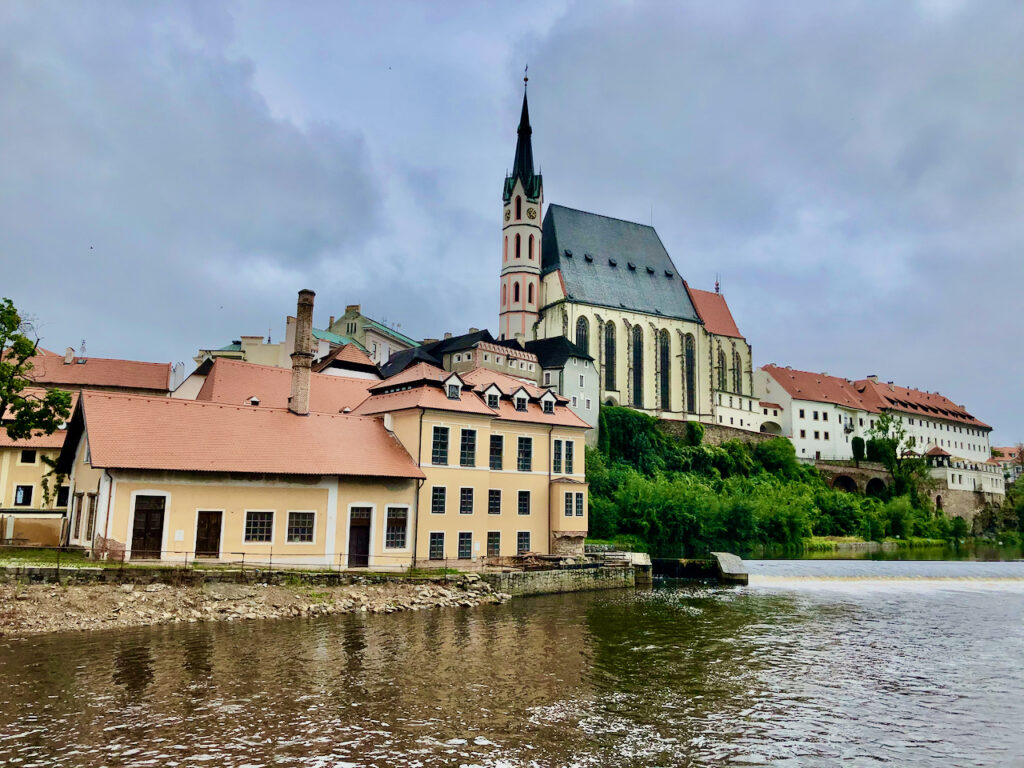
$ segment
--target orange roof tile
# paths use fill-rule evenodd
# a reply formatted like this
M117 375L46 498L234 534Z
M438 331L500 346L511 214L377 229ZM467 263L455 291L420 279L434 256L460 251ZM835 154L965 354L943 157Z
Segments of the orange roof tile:
M422 381L443 381L453 374L429 363L420 362L380 382L371 382L370 390L379 390L404 384Z
M735 322L724 297L720 294L697 289L689 288L691 299L708 332L722 336L743 338Z
M992 450L1001 454L997 459L1004 462L1013 462L1018 456L1018 450L1016 446L1010 446L1006 447L993 447Z
M285 409L230 405L188 400L85 391L81 400L92 466L104 468L329 476L333 475L417 478L424 477L409 454L378 419L323 413L298 416ZM68 447L62 456L63 464L72 448Z
M138 361L88 357L75 359L72 364L65 364L63 356L44 354L30 358L34 368L25 376L37 385L83 388L94 387L119 387L131 389L146 389L168 393L170 387L171 365L167 363L154 363Z
M477 368L462 375L463 381L475 387L477 391L482 392L494 384L508 397L521 388L525 388L532 398L540 398L548 389L529 383L508 374L484 368ZM566 399L560 397L552 391L561 401Z
M49 435L41 434L36 434L26 439L14 440L10 438L6 430L0 427L0 448L10 447L28 449L49 449L62 447L65 441L66 430L58 430ZM44 396L47 390L40 388L26 388L21 394L27 397L31 395ZM73 412L78 400L78 392L71 392L71 408Z
M494 417L494 411L488 408L476 393L464 390L459 400L449 399L440 387L427 385L421 385L395 392L374 394L352 412L357 415L369 415L415 408L419 408L457 412Z
M556 406L551 414L544 413L542 408L538 403L528 402L526 411L518 411L510 400L501 400L497 411L499 419L505 421L534 423L587 429L591 426L566 406Z
M376 366L367 354L361 350L353 343L340 345L313 367L314 371L319 372L331 366L334 361L345 363L351 363L360 366L365 366L376 368Z
M247 405L250 398L257 397L260 401L260 407L287 408L291 392L291 369L256 364L225 358L215 358L206 379L195 400L237 405ZM374 380L313 373L311 377L310 392L310 411L326 413L340 413L346 408L354 408L368 396L368 387L379 382Z
M859 409L878 413L879 409L874 402L866 399L858 392L853 383L848 380L821 373L800 371L769 364L761 368L767 373L794 399L835 404L846 407Z
M990 426L977 419L961 407L942 395L875 381L871 379L863 379L855 382L855 386L865 400L874 398L879 408L898 410L902 412L922 415L930 418L951 420L990 430Z
M781 410L784 410L782 406L776 403L771 402L767 402L761 401L758 405L763 408L769 408Z

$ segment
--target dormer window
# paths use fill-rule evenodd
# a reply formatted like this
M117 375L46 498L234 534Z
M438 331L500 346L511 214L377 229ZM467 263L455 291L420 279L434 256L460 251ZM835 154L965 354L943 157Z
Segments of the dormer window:
M487 404L489 408L493 409L497 409L499 406L499 395L491 393L487 395Z
M448 384L447 387L447 398L454 400L460 400L460 386L457 384Z
M549 400L545 400L542 405L543 405L543 412L546 414L553 414L554 410L554 405L553 401Z
M515 407L517 411L524 412L527 410L527 398L523 396L517 396L515 399Z

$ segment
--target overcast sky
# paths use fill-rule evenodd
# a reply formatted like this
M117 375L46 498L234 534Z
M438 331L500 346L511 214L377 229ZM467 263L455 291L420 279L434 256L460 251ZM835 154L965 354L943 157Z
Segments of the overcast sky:
M854 378L871 375L947 395L995 427L994 443L1024 440L1024 311L1024 7L1018 0L893 2L507 2L495 3L91 2L6 0L0 6L0 292L40 322L45 346L58 351L86 340L89 355L178 361L246 334L281 335L299 287L316 290L317 326L350 303L418 338L496 325L502 179L512 162L524 64L529 63L534 154L544 173L546 201L655 225L681 273L695 287L712 289L716 275L759 365L770 362Z

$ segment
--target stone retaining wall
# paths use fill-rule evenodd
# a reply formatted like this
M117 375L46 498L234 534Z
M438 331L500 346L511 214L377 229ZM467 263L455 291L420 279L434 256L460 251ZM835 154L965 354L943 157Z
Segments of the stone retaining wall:
M736 440L749 443L760 443L780 436L766 433L755 432L717 424L706 424L702 423L704 430L703 444L717 446L729 440ZM658 427L664 432L678 439L685 440L687 432L687 421L680 421L663 419L658 421Z
M635 584L635 570L631 567L602 567L596 568L496 573L480 573L480 578L491 586L495 592L506 593L514 596L548 594L623 588L633 588Z

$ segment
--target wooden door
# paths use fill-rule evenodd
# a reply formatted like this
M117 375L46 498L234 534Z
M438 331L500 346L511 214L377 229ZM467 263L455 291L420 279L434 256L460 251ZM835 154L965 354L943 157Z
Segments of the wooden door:
M372 511L370 508L353 508L351 512L348 553L348 567L367 567L368 563L370 544L370 519Z
M220 554L220 546L222 515L222 511L199 511L197 521L195 552L196 557L208 557L217 558Z
M136 496L131 552L131 558L136 559L160 559L163 540L163 530L165 497L159 496Z

